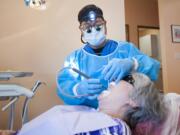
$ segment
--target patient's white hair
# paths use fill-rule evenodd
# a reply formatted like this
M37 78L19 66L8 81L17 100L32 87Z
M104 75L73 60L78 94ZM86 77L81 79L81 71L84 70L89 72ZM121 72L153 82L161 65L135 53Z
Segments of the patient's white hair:
M165 116L166 108L163 101L163 95L160 91L155 88L154 84L146 75L139 73L133 73L132 76L134 80L134 91L130 94L130 98L137 103L137 107L131 107L127 110L126 114L127 122L130 126L132 128L134 128L139 122L143 122L150 121L156 123L158 123L163 120Z

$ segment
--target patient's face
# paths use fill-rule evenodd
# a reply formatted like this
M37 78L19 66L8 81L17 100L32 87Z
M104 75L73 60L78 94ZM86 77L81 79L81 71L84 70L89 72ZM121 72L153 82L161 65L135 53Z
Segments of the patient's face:
M117 85L111 86L110 87L108 90L109 90L109 94L104 94L102 93L99 97L99 107L100 111L101 111L115 117L119 117L119 118L123 119L124 114L127 109L130 105L130 100L129 95L133 90L133 86L127 82L123 81L120 81Z

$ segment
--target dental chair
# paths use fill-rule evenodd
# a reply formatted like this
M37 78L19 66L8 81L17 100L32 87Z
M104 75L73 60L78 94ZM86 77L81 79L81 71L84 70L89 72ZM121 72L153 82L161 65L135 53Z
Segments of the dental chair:
M42 83L42 82L38 80L34 85L32 89L29 89L22 86L18 84L6 83L4 84L0 82L0 101L3 100L9 100L9 103L6 105L2 107L2 111L6 111L9 107L9 117L8 128L9 130L13 130L14 121L15 113L15 104L18 100L20 96L24 96L26 97L24 103L21 116L22 118L22 125L26 123L28 120L28 113L27 108L28 110L28 104L30 100L34 96L37 89ZM9 80L10 78L19 77L24 77L31 76L34 74L31 72L0 72L0 80Z

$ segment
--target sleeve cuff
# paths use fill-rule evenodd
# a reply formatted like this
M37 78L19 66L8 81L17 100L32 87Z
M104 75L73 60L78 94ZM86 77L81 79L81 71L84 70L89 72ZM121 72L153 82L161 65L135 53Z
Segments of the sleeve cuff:
M138 68L139 64L137 60L137 58L136 60L133 56L132 60L134 61L133 71L136 71Z
M73 90L73 94L76 96L78 96L77 90L78 82L75 86L74 84Z

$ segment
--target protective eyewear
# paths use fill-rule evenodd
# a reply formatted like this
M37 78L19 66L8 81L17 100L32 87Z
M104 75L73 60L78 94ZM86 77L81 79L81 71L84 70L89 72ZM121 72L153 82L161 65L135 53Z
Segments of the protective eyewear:
M101 29L105 26L106 22L103 20L99 20L98 22L98 20L94 23L86 22L81 24L79 27L82 32L91 33L92 32L92 28L95 28L96 31L101 31Z
M134 85L135 81L132 75L128 75L126 76L121 80L123 80L131 84L132 85Z

